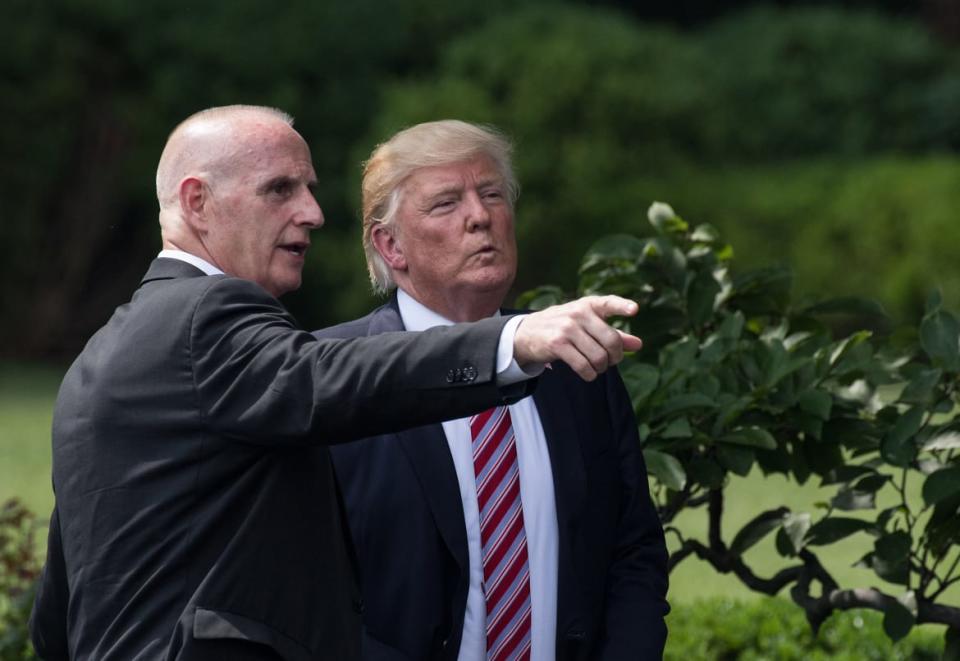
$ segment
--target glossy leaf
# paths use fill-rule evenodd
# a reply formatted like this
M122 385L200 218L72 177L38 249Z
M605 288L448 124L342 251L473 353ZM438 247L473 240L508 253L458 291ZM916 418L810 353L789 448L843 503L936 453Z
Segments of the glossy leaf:
M808 534L811 528L811 516L807 513L790 513L783 518L782 529L787 538L794 553L797 553L804 548Z
M777 448L777 443L773 436L766 430L759 427L742 427L733 430L719 438L719 442L773 450Z
M920 326L920 339L921 345L934 364L951 371L960 370L960 325L955 316L941 308L924 317Z
M656 388L659 382L660 371L657 367L644 363L633 362L621 371L621 375L627 389L635 405L645 400Z
M690 323L698 328L704 326L713 316L715 302L721 288L715 278L707 271L699 272L690 284L687 296L687 307Z
M728 470L736 474L744 477L749 474L755 461L755 452L750 448L733 445L728 445L718 444L716 449L717 453L717 458L721 465Z
M741 554L763 539L768 534L782 525L785 516L789 511L785 506L763 512L752 519L739 530L730 545L730 550L735 553Z
M924 410L920 407L914 407L899 417L892 428L883 439L881 446L881 452L884 459L895 466L907 466L916 456L918 449L914 439L922 424Z
M910 631L914 625L916 620L914 612L899 600L889 602L884 606L883 628L888 637L895 642L905 637Z
M832 398L829 393L818 390L807 390L800 395L798 399L799 408L806 412L815 415L820 419L825 421L829 419L832 408Z
M899 397L898 401L908 404L918 404L925 405L931 400L934 390L942 375L942 370L938 369L926 369L924 370L919 370L907 384Z
M645 449L643 453L648 472L660 483L675 491L680 491L685 487L687 479L686 473L681 463L673 455L655 450Z
M860 519L837 517L831 517L819 521L811 527L807 536L807 544L812 545L822 545L831 544L858 532L872 530L874 525L870 522Z
M951 431L935 435L926 441L923 445L923 450L928 451L950 450L960 448L960 433Z
M852 511L870 509L874 509L876 502L876 498L873 492L860 491L853 489L842 488L838 492L831 500L831 503L836 509L844 511Z
M960 495L960 465L954 465L935 472L926 477L922 490L923 499L927 505L933 505L948 498Z

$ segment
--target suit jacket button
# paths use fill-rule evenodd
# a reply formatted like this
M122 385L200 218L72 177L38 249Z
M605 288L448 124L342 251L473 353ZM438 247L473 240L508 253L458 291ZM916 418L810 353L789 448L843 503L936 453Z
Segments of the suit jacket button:
M447 371L446 377L446 381L449 383L453 383L455 379L455 373L453 369Z
M353 602L353 608L356 613L360 615L364 614L364 603L362 599L355 599Z
M477 371L475 367L470 365L465 368L464 373L465 378L469 383L475 380L477 376Z
M441 647L442 649L446 649L448 647L449 643L449 639L444 639L441 643Z

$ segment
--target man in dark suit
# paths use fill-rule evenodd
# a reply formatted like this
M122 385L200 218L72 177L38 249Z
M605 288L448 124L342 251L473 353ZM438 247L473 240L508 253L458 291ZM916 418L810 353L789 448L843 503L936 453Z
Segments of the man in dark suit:
M364 608L362 656L366 661L520 659L659 659L665 643L667 558L662 529L652 505L632 407L620 377L613 369L585 384L564 364L556 363L542 374L535 395L479 416L459 419L451 410L448 422L373 437L332 449L358 559ZM510 163L510 144L494 131L454 120L421 124L401 132L377 148L366 166L363 183L363 238L372 282L378 291L398 290L388 303L365 317L318 333L319 337L364 337L404 329L415 330L496 317L517 270L513 207L517 189Z
M526 389L523 366L581 352L593 358L586 376L616 360L636 339L619 337L609 329L591 342L570 334L559 342L550 326L565 318L603 325L602 316L634 305L621 299L589 299L542 316L497 320L438 332L341 341L319 341L298 329L275 297L298 287L311 232L324 221L311 190L316 182L308 147L284 113L268 108L234 106L203 111L185 121L171 134L158 166L157 183L163 249L132 298L98 331L66 374L58 396L53 423L53 480L57 501L51 520L47 563L40 581L31 624L32 641L45 659L350 659L358 655L360 602L326 443L466 414L512 399Z

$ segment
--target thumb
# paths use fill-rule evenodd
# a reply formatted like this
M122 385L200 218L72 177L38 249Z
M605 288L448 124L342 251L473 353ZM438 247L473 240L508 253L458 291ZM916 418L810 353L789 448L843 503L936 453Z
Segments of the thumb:
M591 307L595 313L604 318L612 316L634 316L639 310L639 306L635 301L614 295L607 295L597 298L591 302Z
M623 350L626 352L633 352L638 351L642 348L643 344L642 340L638 336L631 335L619 330L617 330L623 344Z

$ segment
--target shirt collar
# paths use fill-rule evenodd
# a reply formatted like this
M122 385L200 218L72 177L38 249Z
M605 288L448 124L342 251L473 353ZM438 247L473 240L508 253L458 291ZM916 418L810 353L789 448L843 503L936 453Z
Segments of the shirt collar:
M180 250L170 249L164 249L158 254L158 258L165 258L174 259L188 263L203 271L207 275L214 275L223 274L223 271L203 259L189 253Z
M454 322L428 308L401 289L397 288L397 294L398 306L405 329L409 331L421 331L437 326L447 326L454 325ZM499 310L492 316L500 316Z

